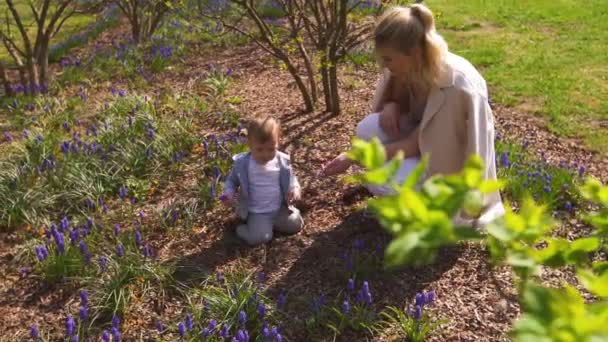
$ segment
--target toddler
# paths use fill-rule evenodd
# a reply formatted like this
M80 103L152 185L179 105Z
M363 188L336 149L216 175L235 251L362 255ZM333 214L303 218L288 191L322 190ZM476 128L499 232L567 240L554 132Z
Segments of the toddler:
M303 227L303 220L298 209L293 206L294 202L299 200L301 195L301 189L290 163L290 159L288 155L277 150L279 142L280 132L279 122L272 118L252 120L247 126L249 152L242 153L233 157L234 162L233 167L224 184L224 193L221 198L226 203L236 206L238 215L248 223L237 226L236 235L250 245L256 245L268 242L272 239L274 230L290 234L298 232Z

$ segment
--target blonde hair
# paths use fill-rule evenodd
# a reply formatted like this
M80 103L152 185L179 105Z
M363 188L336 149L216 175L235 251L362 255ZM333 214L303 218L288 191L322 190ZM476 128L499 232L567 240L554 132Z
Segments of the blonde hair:
M280 131L280 126L279 122L275 119L271 117L267 117L265 118L257 118L250 121L247 126L247 136L249 141L254 140L261 143L265 143L271 139L276 133L278 138Z
M434 18L431 10L424 5L420 4L414 4L407 7L395 6L388 9L381 16L376 25L374 32L374 40L376 48L392 48L398 51L408 54L417 46L421 49L423 61L420 70L420 76L425 83L430 86L436 85L444 65L444 57L447 52L447 44L443 38L436 31Z

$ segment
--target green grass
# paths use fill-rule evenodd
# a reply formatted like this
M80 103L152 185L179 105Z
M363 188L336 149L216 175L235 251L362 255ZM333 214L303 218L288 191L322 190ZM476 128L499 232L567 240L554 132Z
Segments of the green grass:
M83 30L86 26L95 21L95 16L87 14L75 14L67 20L55 37L51 39L51 45L64 41L70 36ZM17 11L21 16L21 20L28 29L28 34L31 40L35 39L36 32L36 28L32 12L28 4L28 0L14 0L15 6ZM0 60L9 63L9 65L13 65L13 60L8 53L4 45L0 45ZM14 23L12 16L8 10L8 6L4 0L0 4L0 12L3 18L2 22L4 23L5 19L5 15L9 15L9 22ZM16 26L11 26L11 32L18 38L20 36ZM22 40L17 38L18 46L22 46ZM3 24L3 30L6 30L6 24ZM50 10L54 10L55 6L51 6Z
M542 0L536 1L476 0L462 1L430 0L426 3L436 14L438 31L446 38L452 51L468 59L481 70L490 87L492 99L496 102L526 112L548 117L548 127L559 135L583 137L587 147L608 153L608 137L605 124L608 120L608 8L605 0L579 1L558 1Z

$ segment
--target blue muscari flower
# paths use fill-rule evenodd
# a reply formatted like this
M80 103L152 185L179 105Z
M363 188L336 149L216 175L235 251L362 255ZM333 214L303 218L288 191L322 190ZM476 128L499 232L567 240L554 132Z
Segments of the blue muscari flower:
M224 282L223 281L223 278L221 272L218 271L216 274L216 280L220 283Z
M70 224L68 219L65 216L61 219L60 224L60 231L63 232L67 230Z
M202 331L202 335L204 338L208 337L211 333L209 329L210 328L205 327Z
M87 319L88 315L86 307L82 306L81 306L79 310L79 315L80 321L85 321Z
M286 294L284 290L282 290L278 297L276 307L278 308L276 309L282 310L285 308L287 295Z
M435 298L435 293L434 291L430 291L425 293L425 304L428 305L434 302Z
M345 314L349 314L350 310L350 305L348 301L349 300L344 300L342 304L342 312Z
M215 319L211 319L209 322L208 327L206 327L210 330L208 331L214 331L216 329L217 325L217 321Z
M183 322L179 322L178 325L178 329L180 337L184 338L183 337L185 336L186 328Z
M75 323L73 317L70 315L68 315L66 319L65 325L66 329L66 336L70 337L71 336L74 334L75 330Z
M42 262L45 260L44 256L41 251L41 247L39 246L35 246L35 252L39 261Z
M586 170L585 166L580 166L578 173L579 177L582 178L584 177Z
M69 153L70 149L70 142L68 141L64 141L61 146L61 150L66 156Z
M238 318L239 324L242 326L244 326L246 322L247 317L245 312L241 310L239 313Z
M74 335L73 337L72 335L71 342L79 342L79 338L78 335Z
M43 139L41 135L37 135L35 139L35 141L37 144L41 144Z
M568 201L568 202L565 203L564 208L567 211L572 211L573 207L572 203Z
M135 233L135 242L138 247L141 245L142 241L142 236L139 230L138 229Z
M354 291L355 287L355 283L353 279L351 277L349 280L348 278L347 287L347 291L350 292Z
M39 337L39 331L37 326L32 324L30 327L30 337L35 340Z
M120 97L125 97L126 95L126 91L124 90L120 90L119 89L118 94Z
M260 302L257 306L258 315L260 318L264 318L266 313L266 309L264 304Z
M117 250L117 254L120 258L121 257L124 255L124 248L122 244L123 243L118 243Z
M269 341L271 336L268 327L264 326L262 329L261 334L265 342Z
M509 160L508 153L506 152L502 152L500 156L500 165L506 167L510 166L511 164Z
M423 306L425 303L425 297L423 293L417 293L415 297L415 305L419 306Z
M82 290L81 292L80 290L81 306L87 306L88 304L88 292L86 290Z
M63 123L62 126L64 129L65 130L69 132L70 130L70 126L68 122L67 121Z
M83 255L85 255L87 251L86 241L82 240L79 245L80 251Z
M245 335L243 331L239 329L236 334L236 338L238 342L245 342Z
M276 326L273 326L271 330L271 335L272 337L276 337L279 334L278 329Z
M116 223L118 224L115 224L114 232L115 236L119 236L121 229L120 224Z
M107 268L107 258L105 256L101 256L99 259L100 267L103 273L104 272L105 272Z
M116 329L118 329L120 325L120 320L118 316L117 315L113 315L112 320L112 327Z
M128 192L128 191L124 185L122 185L119 189L119 196L122 200L123 199L127 196Z
M103 330L102 335L102 341L105 342L110 342L110 335L107 330Z
M551 192L551 187L549 186L544 186L543 190L548 193Z
M113 339L113 341L111 342L120 342L121 336L120 331L119 333L118 328L112 326L111 331Z
M156 323L156 328L158 332L162 334L165 329L165 327L163 323L161 322L163 321L157 320Z
M275 338L274 336L274 341L277 342L282 342L282 338L281 334L276 334Z
M226 338L230 335L229 334L228 326L224 324L220 330L218 334L219 337Z
M421 318L422 314L422 306L418 305L416 305L415 308L413 315L413 316L415 320L419 320Z

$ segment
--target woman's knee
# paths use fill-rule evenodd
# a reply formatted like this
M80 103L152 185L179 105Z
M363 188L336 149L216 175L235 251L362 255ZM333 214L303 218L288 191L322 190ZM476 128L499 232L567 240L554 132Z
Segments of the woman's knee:
M356 136L360 139L366 140L370 140L374 137L376 137L382 134L379 123L379 113L371 113L358 123L356 130Z

